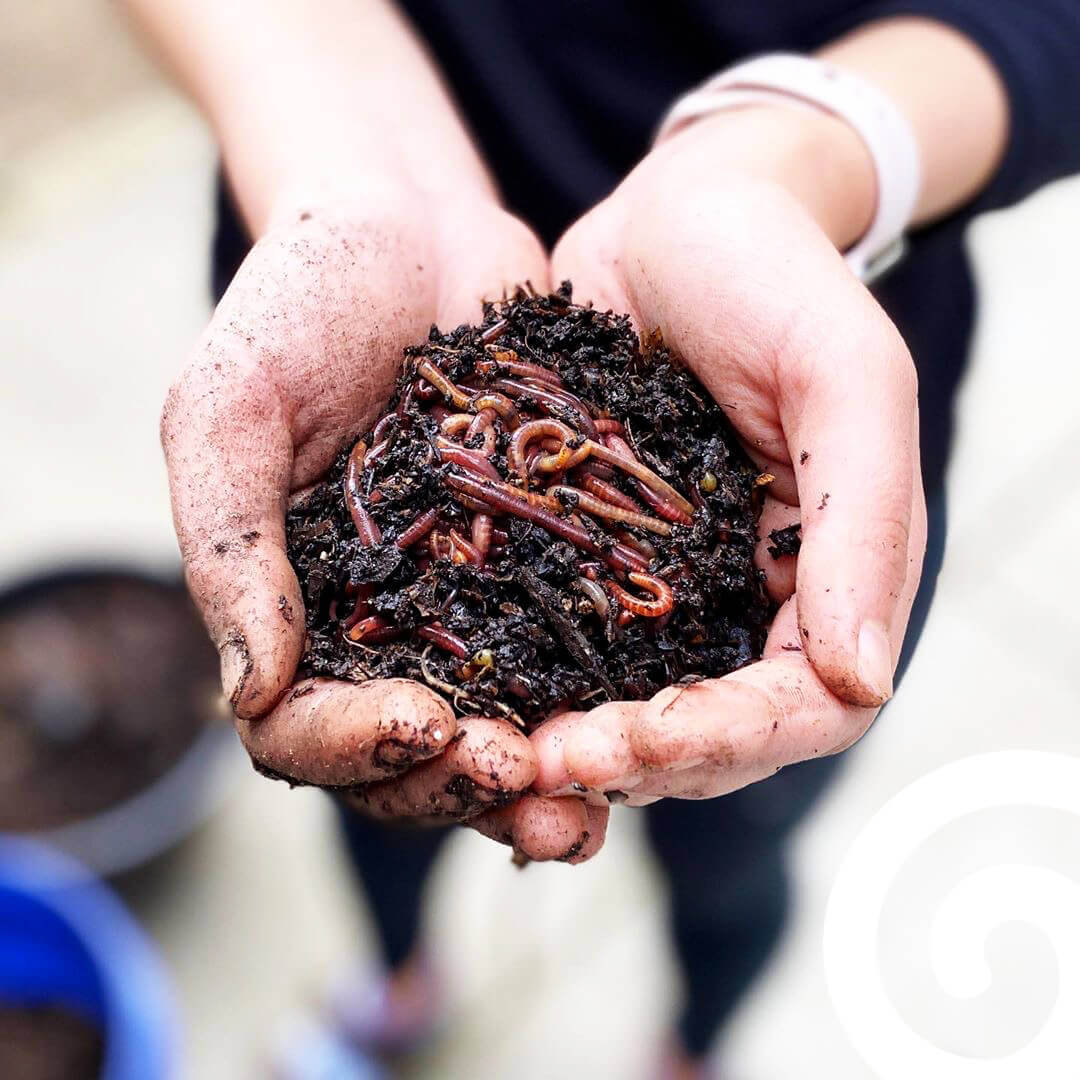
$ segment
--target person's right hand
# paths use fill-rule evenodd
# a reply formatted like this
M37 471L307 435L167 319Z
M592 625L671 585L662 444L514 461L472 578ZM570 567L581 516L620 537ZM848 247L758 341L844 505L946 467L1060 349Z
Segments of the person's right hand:
M303 600L285 551L284 515L289 497L322 477L337 452L375 420L400 370L403 346L424 340L433 321L444 328L480 319L482 298L497 298L524 281L547 288L547 259L532 232L488 199L469 196L450 204L398 185L278 208L226 293L192 359L169 393L161 424L175 521L188 584L220 653L223 685L245 747L259 767L295 781L354 789L351 799L373 815L400 818L472 818L478 828L532 858L587 859L602 843L607 811L572 799L519 798L536 777L537 759L526 737L502 719L456 719L448 704L425 686L402 679L358 684L318 678L291 686L306 638Z

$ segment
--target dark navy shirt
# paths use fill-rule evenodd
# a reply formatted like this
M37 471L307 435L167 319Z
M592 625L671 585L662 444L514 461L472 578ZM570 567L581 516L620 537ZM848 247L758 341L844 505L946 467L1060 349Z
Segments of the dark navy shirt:
M926 0L861 3L850 0L421 0L400 3L433 53L501 187L506 203L551 243L581 214L606 195L645 153L658 121L674 99L714 72L754 53L782 50L807 52L868 21L895 14L927 14L968 34L993 60L1008 87L1012 115L1010 141L1004 160L987 188L971 206L913 236L909 257L875 290L908 342L919 368L924 476L929 494L940 488L950 442L954 393L963 369L974 312L973 287L962 244L963 230L973 213L1009 204L1052 178L1080 169L1080 0ZM217 248L216 285L223 289L247 247L226 199Z

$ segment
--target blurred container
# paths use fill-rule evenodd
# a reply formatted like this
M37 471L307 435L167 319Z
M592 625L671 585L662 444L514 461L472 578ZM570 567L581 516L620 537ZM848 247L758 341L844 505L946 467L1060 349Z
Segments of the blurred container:
M74 861L26 840L0 838L0 1009L16 1017L48 1011L53 1020L69 1018L68 1028L83 1022L99 1031L103 1039L101 1080L168 1080L178 1074L178 1032L176 1011L164 971L156 952L116 897ZM5 1056L28 1048L0 1045L0 1075L5 1075ZM55 1041L30 1048L42 1054L59 1053ZM48 1035L44 1028L34 1036Z
M133 868L170 848L206 818L224 793L222 752L236 743L229 727L222 722L223 704L218 685L217 658L181 584L127 569L80 568L34 577L0 592L0 832L33 836L71 854L97 872L108 875Z

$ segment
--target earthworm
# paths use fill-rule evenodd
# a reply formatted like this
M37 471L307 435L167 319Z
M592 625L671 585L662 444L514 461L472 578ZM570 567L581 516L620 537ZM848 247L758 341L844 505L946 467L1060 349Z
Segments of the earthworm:
M471 534L472 544L481 557L481 563L485 562L491 548L493 533L493 519L489 513L474 513L471 523Z
M472 414L463 412L449 413L439 421L440 430L444 436L450 438L460 435L469 429L475 418Z
M576 467L576 471L579 476L592 476L609 481L615 479L616 471L609 466L591 459L587 459Z
M430 624L419 627L417 631L418 635L462 660L466 659L469 650L467 644L460 637L438 624Z
M620 421L610 418L600 418L595 421L595 426L599 434L604 435L611 434L622 435L624 432L624 426Z
M609 601L606 593L602 586L597 582L584 577L578 577L575 582L576 586L590 601L596 613L602 620L606 619L609 609Z
M591 438L599 437L597 428L585 405L576 398L564 391L558 391L549 385L544 387L528 385L506 378L493 381L493 387L506 392L509 396L517 398L528 396L545 408L549 413L554 409L570 410L577 418L580 432Z
M471 418L466 434L465 441L469 444L478 434L483 440L483 453L489 456L494 453L496 446L496 435L494 424L497 414L493 408L484 408Z
M553 495L566 505L575 506L586 513L612 521L617 521L632 527L641 528L659 535L668 536L671 532L671 525L665 521L615 505L579 489L565 485L553 485L546 490L548 495Z
M441 392L444 398L450 402L457 408L463 411L469 409L470 397L447 377L430 359L425 358L416 364L416 373L424 378Z
M554 451L545 452L533 459L531 466L531 472L561 473L573 468L579 464L588 456L590 451L584 443L575 447L565 442Z
M504 319L500 319L480 334L480 342L486 346L494 342L504 334L509 325L508 320Z
M391 412L386 415L377 423L373 429L370 437L372 444L377 444L386 438L388 428L400 419L396 414Z
M363 619L354 624L346 633L346 637L353 642L376 643L388 641L403 634L402 629L388 623L381 616L375 615Z
M632 498L621 491L612 484L594 475L586 474L581 479L581 487L591 494L607 502L632 512L641 513L643 508Z
M395 542L398 548L405 550L423 538L433 529L439 518L440 512L438 508L433 508L418 516L398 537Z
M495 411L510 430L517 429L521 424L520 416L512 401L505 395L496 391L482 391L468 399L468 408L472 411L477 413L489 409Z
M679 510L685 519L681 523L688 523L692 520L693 506L669 484L641 462L627 443L619 436L610 434L605 436L602 444L598 443L591 447L591 457L620 469L636 478L661 500L667 512L662 517ZM654 505L654 509L661 513L660 505ZM668 520L681 520L669 516Z
M556 514L563 514L565 509L562 503L553 496L536 492L526 491L501 479L493 485L504 492L533 506L542 508Z
M344 497L362 546L370 546L381 542L381 530L361 502L360 484L367 452L367 444L360 440L353 448L349 456L344 482Z
M452 561L459 563L468 563L478 566L483 565L484 559L480 552L470 541L465 539L456 529L450 528L449 535Z
M538 389L544 389L551 395L559 399L568 406L587 415L592 421L592 414L588 405L579 397L564 386L546 385L533 377L529 376L522 380L523 384L531 390Z
M675 523L684 524L692 524L692 518L670 502L655 492L639 479L635 478L634 483L643 500L660 516Z
M449 542L446 535L437 530L433 530L428 537L428 544L431 557L434 561L449 557Z
M343 631L347 632L368 615L369 606L367 597L357 599L353 611L345 618L341 622L341 626Z
M619 539L628 546L637 550L650 561L656 558L658 554L657 550L651 542L641 537L635 535L628 530L620 530L618 533Z
M444 479L453 489L487 502L494 508L531 522L583 549L600 555L619 570L643 570L648 565L641 556L616 543L609 551L602 551L582 527L564 518L560 518L544 507L530 502L523 492L519 492L510 485L498 486L477 478L465 472L447 474Z
M390 443L390 439L384 439L375 445L367 453L364 460L364 465L367 466L372 464L382 457L389 447Z
M537 364L521 360L515 351L489 347L488 353L493 359L481 361L476 364L477 372L486 376L505 371L512 375L531 378L560 387L563 385L563 380L556 372Z
M568 455L547 455L536 460L534 466L537 471L549 471L557 467L575 467L587 458L593 458L630 474L657 496L657 501L648 500L662 517L686 524L692 520L693 506L665 481L636 458L631 449L618 435L605 435L603 443L587 438ZM553 435L563 438L564 446L572 437L571 429L560 421L549 418L525 423L515 432L507 451L509 467L527 482L524 448L532 438Z
M521 479L523 484L527 485L529 470L526 452L528 445L531 441L549 436L558 437L565 448L567 443L575 438L575 434L571 428L563 422L553 418L545 418L530 421L520 426L514 433L507 448L507 463L511 471L517 474ZM536 459L536 467L539 468L540 459Z
M430 403L435 401L442 396L441 392L438 387L425 383L414 383L410 390L414 396L418 398L425 403Z
M477 499L472 498L459 492L456 497L461 506L476 513L486 514L490 514L491 510L491 506L487 503Z
M480 452L463 447L444 438L438 436L435 443L437 451L442 461L452 463L469 471L500 482L502 478L491 461Z
M654 599L648 601L642 600L627 591L616 581L611 581L610 586L622 606L628 611L641 616L655 618L666 614L674 608L674 596L670 585L661 578L650 574L638 572L630 572L627 577L631 583L650 593Z

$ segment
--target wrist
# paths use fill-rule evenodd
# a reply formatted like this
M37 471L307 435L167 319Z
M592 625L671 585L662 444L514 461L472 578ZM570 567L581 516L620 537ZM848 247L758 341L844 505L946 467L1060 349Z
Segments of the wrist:
M758 104L724 111L695 121L660 144L645 160L660 163L664 168L694 176L699 184L703 173L721 183L727 178L741 182L748 179L779 186L796 199L840 251L851 247L870 226L876 204L877 186L873 161L862 139L848 123L823 111L780 104Z

